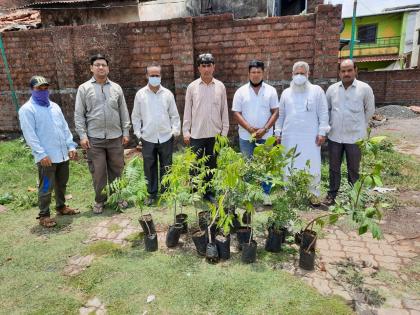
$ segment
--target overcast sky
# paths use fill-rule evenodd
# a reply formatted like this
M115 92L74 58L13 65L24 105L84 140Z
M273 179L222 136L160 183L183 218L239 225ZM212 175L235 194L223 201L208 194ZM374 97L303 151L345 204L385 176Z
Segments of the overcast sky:
M408 5L413 4L420 4L420 0L357 0L357 16L368 15L378 13L382 11L385 8ZM353 6L353 0L325 0L325 3L338 4L342 4L342 17L348 17L352 16Z

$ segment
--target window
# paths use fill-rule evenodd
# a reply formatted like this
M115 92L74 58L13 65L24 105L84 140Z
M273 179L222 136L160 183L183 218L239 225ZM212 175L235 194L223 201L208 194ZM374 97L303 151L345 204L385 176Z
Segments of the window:
M372 24L368 25L362 25L358 26L358 36L357 36L360 43L374 43L376 42L377 28L377 24Z

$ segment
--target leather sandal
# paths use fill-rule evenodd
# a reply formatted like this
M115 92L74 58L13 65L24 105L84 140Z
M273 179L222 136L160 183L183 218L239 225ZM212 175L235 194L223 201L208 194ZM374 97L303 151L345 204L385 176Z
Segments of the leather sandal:
M56 219L54 219L50 217L40 217L39 220L39 224L44 227L49 228L53 227L57 224L55 220Z

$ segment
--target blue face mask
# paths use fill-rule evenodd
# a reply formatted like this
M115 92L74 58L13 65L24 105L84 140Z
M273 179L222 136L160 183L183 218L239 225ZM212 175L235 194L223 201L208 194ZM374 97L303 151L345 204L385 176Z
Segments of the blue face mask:
M156 87L160 85L161 83L161 77L149 77L148 80L148 82L151 86Z
M32 90L32 98L34 102L38 105L46 107L50 106L49 105L49 91L47 90Z

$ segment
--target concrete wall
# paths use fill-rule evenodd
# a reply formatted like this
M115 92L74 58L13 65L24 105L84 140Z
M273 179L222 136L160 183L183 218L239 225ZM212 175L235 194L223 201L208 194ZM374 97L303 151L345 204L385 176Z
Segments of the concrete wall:
M215 76L227 85L229 107L235 90L247 81L248 61L255 58L263 59L266 64L266 80L280 92L289 85L293 63L299 60L305 60L310 64L314 81L326 87L337 79L337 59L341 13L341 6L319 5L314 14L292 16L235 20L230 14L149 22L139 22L124 24L56 27L47 29L4 33L3 37L6 53L15 87L21 105L30 97L28 83L31 76L35 74L44 75L51 81L52 99L60 104L70 125L73 126L73 115L75 96L78 85L91 78L88 59L91 54L102 52L110 57L110 78L120 84L123 88L130 112L132 108L134 96L137 90L146 84L145 67L153 61L157 61L162 65L163 85L171 89L175 94L178 107L181 115L183 114L185 91L188 84L199 76L194 62L199 53L213 52L216 62ZM3 63L0 62L0 132L11 132L19 130L15 109L12 103Z

